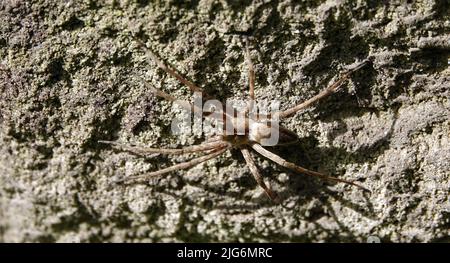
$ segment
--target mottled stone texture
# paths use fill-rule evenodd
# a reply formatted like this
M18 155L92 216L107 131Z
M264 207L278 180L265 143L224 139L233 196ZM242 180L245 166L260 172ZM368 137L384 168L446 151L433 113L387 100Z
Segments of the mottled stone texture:
M448 0L396 1L245 1L211 0L185 1L112 0L108 1L2 0L0 6L0 242L105 242L274 241L293 242L366 241L371 236L379 237L382 242L450 242L450 214L449 193L450 183L450 70L448 64L450 53L450 4ZM291 173L262 158L257 158L266 179L281 196L281 205L270 202L253 180L239 152L233 151L191 169L170 174L143 184L124 186L110 185L115 178L165 167L193 156L148 158L114 150L97 142L102 139L156 146L177 147L201 142L202 138L194 136L174 136L169 130L174 113L170 104L152 95L143 80L181 98L189 98L189 91L145 58L132 36L138 37L183 74L219 99L240 98L247 94L247 75L243 52L242 32L253 34L250 48L257 76L256 94L259 98L278 99L284 108L313 96L354 63L369 57L374 63L355 74L339 93L284 122L285 126L299 134L301 138L297 144L273 149L278 154L305 167L359 182L371 190L371 195L342 184L331 184Z

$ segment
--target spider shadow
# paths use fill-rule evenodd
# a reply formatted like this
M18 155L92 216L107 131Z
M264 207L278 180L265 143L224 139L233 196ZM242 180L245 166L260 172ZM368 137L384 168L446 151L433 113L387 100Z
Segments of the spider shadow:
M346 197L340 192L324 186L324 182L311 177L298 175L286 170L289 175L287 182L281 182L271 175L280 173L280 169L272 165L261 171L264 177L277 181L283 190L277 192L281 198L281 204L295 195L298 204L303 204L319 198L328 212L318 212L307 219L326 231L336 231L325 229L316 222L318 218L326 214L334 220L339 228L340 233L347 233L338 235L346 240L356 241L366 237L357 236L340 220L332 204L334 200L341 205L354 211L363 217L376 221L378 218L370 198L370 194L363 192L362 197L357 200ZM392 122L371 143L362 145L355 150L350 151L343 147L320 147L317 138L313 135L301 139L295 145L269 148L274 153L290 161L312 170L320 171L330 175L339 177L339 172L336 165L343 162L361 164L378 157L387 149L394 130L397 118L396 110L394 106ZM318 114L333 121L337 121L338 125L337 129L327 135L332 142L336 137L351 130L342 119L351 117L360 116L366 113L373 113L378 114L376 110L369 108L360 108L359 102L347 96L343 98L336 97L341 103L347 106L343 109L323 110L323 107L317 107ZM271 207L279 204L271 202L258 204L261 199L252 199L245 205L236 204L220 207L224 209L234 209L244 211L253 209L257 207ZM357 91L363 98L370 96L369 92ZM349 103L342 103L349 100L354 100ZM316 166L323 164L325 159L326 164L322 166ZM370 80L364 86L371 84ZM328 109L333 107L326 107L326 102L324 107ZM364 181L359 183L364 185Z
M338 229L334 229L332 230L317 222L317 220L311 220L311 223L318 229L327 233L334 238L330 242L361 242L361 240L367 239L367 235L357 235L348 227L344 224L337 214L335 209L329 201L327 201L323 204L327 211L327 215L331 217L338 227ZM365 217L374 220L380 219L375 215L375 212L371 202L369 200L369 196L364 194L365 203L367 206L356 205L348 200L334 194L333 195L334 199L345 207L357 212Z
M276 182L285 186L283 191L278 192L284 201L295 195L298 204L304 204L318 198L326 209L326 213L321 210L313 211L314 215L310 216L308 220L319 226L316 222L318 218L327 215L331 217L339 227L339 236L349 241L354 241L359 239L351 230L342 223L332 204L335 201L344 207L349 208L363 217L373 220L377 220L378 218L370 198L370 193L361 192L362 197L355 200L346 197L340 192L333 190L333 187L325 187L330 183L306 176L298 175L286 170L290 176L287 182ZM337 147L318 147L318 140L313 136L303 138L296 144L285 148L277 147L272 151L283 157L288 156L287 160L305 167L309 169L323 172L330 175L339 177L339 172L336 168L335 161L329 160L332 156L339 156L338 162L345 161L345 163L356 163L361 164L378 157L386 150L390 139L393 133L397 118L394 113L394 117L390 125L382 135L375 140L369 145L364 145L353 151L349 151L343 148ZM277 173L280 170L271 166L264 171L264 175ZM347 131L348 127L342 125L339 133L343 133ZM324 163L324 159L326 164L323 167L319 165ZM359 183L364 185L364 181ZM346 232L346 236L341 234Z

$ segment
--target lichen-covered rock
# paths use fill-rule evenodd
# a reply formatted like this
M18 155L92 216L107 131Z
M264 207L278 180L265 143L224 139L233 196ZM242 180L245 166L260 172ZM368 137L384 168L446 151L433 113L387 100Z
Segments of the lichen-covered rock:
M450 233L450 68L450 4L446 0L400 1L244 1L210 0L188 1L80 1L25 1L5 0L0 3L0 220L0 241L8 242L171 241L303 241L308 242L381 240L386 242L448 242ZM260 98L280 100L284 109L316 94L353 63L368 58L374 63L357 72L341 91L312 108L285 121L284 125L298 134L301 138L298 144L272 149L277 153L305 167L359 182L371 190L370 195L343 184L332 185L284 170L262 158L257 158L264 175L281 197L281 204L271 203L254 181L239 152L234 151L185 171L179 171L152 180L147 184L112 186L114 178L159 169L193 156L148 158L114 150L97 140L114 140L158 147L178 147L201 142L202 138L194 136L175 136L169 132L174 113L171 104L154 97L145 82L149 83L181 98L189 98L187 88L168 76L146 57L133 38L138 37L181 73L221 100L247 95L247 75L241 34L252 34L250 49L256 72L256 95Z

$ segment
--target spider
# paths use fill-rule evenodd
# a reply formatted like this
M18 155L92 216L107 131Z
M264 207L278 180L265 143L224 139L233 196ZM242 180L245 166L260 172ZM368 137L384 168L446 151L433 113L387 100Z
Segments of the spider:
M276 117L281 120L292 116L299 111L310 107L315 103L336 92L350 76L354 72L368 64L370 60L364 60L342 75L339 79L316 95L309 99L293 107L276 112L271 116L251 116L248 109L255 103L255 73L253 64L250 57L248 37L246 38L244 56L248 68L249 94L248 106L243 121L238 121L236 116L232 116L222 113L222 122L231 122L238 126L244 130L244 134L236 134L224 133L209 138L200 144L181 148L156 148L132 146L112 141L98 141L102 143L108 144L117 149L137 154L159 154L178 155L192 153L204 153L202 156L156 171L124 178L114 181L118 183L147 180L153 177L192 167L221 155L228 150L235 148L239 149L242 154L249 169L257 183L271 200L277 202L279 196L271 188L267 186L262 177L259 169L250 151L253 150L273 162L294 172L327 180L355 186L365 191L370 191L364 187L351 181L330 176L304 168L286 160L268 150L261 145L262 140L267 139L277 128L280 140L276 145L282 145L296 142L299 138L295 133L281 126L275 125L270 121ZM160 68L186 86L193 92L199 92L207 98L212 98L199 87L179 74L176 70L165 64L142 40L134 39L145 53L147 58L151 59ZM156 95L168 101L175 103L188 110L193 110L196 106L187 101L180 101L171 95L144 82Z

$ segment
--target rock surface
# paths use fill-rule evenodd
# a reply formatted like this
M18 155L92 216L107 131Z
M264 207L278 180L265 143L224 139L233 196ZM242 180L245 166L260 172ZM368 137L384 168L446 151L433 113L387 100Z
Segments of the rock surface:
M0 227L0 242L107 242L273 241L294 242L365 241L398 242L450 242L450 229L450 100L450 15L450 2L442 0L370 2L362 1L256 1L196 0L181 4L177 1L120 0L100 1L27 1L5 0L0 3ZM176 136L169 132L174 113L171 104L153 96L144 81L182 98L189 98L190 92L147 59L132 36L140 38L167 62L218 99L243 98L248 93L242 34L252 34L250 49L256 72L256 95L260 98L280 100L284 108L313 96L357 61L369 58L374 62L353 76L340 92L284 122L285 126L297 133L301 139L297 144L273 149L278 154L305 167L359 182L371 190L370 195L343 184L331 184L291 173L262 158L257 158L266 180L281 196L281 204L271 203L254 181L239 152L235 150L193 168L169 174L142 184L111 186L114 178L153 170L186 160L189 156L148 158L119 151L98 143L98 140L114 140L157 147L178 147L202 142L202 137Z

